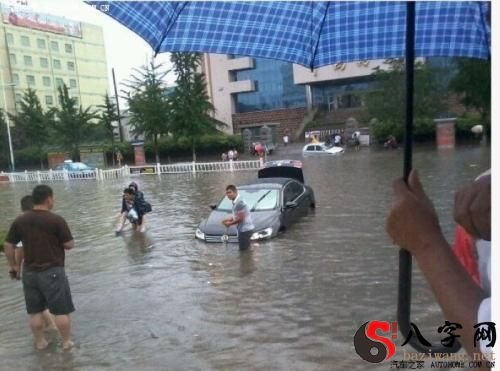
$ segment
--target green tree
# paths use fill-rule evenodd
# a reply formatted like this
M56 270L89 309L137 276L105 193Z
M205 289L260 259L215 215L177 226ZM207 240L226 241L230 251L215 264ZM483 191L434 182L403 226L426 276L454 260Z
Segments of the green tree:
M83 109L81 105L78 107L76 99L69 96L68 87L65 85L58 87L59 107L53 109L54 119L54 128L62 145L66 150L70 151L73 160L78 162L80 157L79 150L81 145L87 141L88 133L93 131L92 121L98 118L98 114L89 107Z
M378 141L385 141L388 133L401 137L405 120L405 66L403 61L396 61L391 70L386 71L378 69L374 74L376 85L374 90L366 95L365 100L369 117L377 119L374 129L374 135ZM434 69L424 63L416 63L414 78L414 115L415 139L425 139L434 134L434 127L431 121L446 109L446 92L440 87L436 78Z
M112 101L107 93L104 98L104 104L97 106L101 111L99 119L99 123L104 131L106 141L113 142L114 140L114 130L113 123L118 121L119 117L117 112L116 105Z
M41 168L43 169L45 156L44 148L48 141L52 114L48 112L44 112L35 90L28 88L24 93L23 98L19 104L19 108L17 114L12 114L8 113L10 119L14 125L15 136L18 149L29 147L33 148L38 154Z
M477 110L481 116L481 119L488 127L491 120L490 116L491 108L491 60L485 60L462 58L457 58L456 61L458 69L457 73L450 83L450 89L460 95L462 104L469 108Z
M193 161L196 161L196 148L199 144L202 137L207 134L216 132L218 127L224 124L213 119L210 115L214 108L209 99L207 92L205 79L203 74L198 72L198 68L201 62L201 53L171 53L171 61L174 65L173 69L177 75L177 85L174 91L169 97L172 105L172 117L174 125L173 130L176 135L189 139Z
M128 106L128 111L130 115L130 123L136 135L144 135L145 138L152 141L155 155L156 163L160 162L158 146L158 139L160 135L169 133L171 120L170 117L170 107L166 92L166 87L163 80L170 71L162 71L163 65L156 65L152 61L149 65L143 66L139 69L134 69L135 73L124 85L129 89L127 96L123 97L127 100Z

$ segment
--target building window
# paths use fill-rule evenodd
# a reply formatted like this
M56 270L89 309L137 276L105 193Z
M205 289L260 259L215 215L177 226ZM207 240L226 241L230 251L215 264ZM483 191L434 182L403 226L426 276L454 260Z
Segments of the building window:
M30 45L30 40L28 36L21 36L21 45L24 46L29 47Z
M50 42L51 48L51 50L54 51L58 52L59 50L59 45L57 41L52 41Z
M30 56L24 56L24 64L27 66L32 66L32 57Z
M37 39L37 44L38 48L43 49L47 48L46 47L46 41L43 39Z
M77 83L75 79L70 79L69 82L70 82L70 86L71 88L75 88L77 87Z
M56 69L61 69L61 61L56 59L54 59L53 62L53 67Z
M19 75L14 73L13 75L12 73L12 80L14 84L18 85L19 83Z
M16 104L20 104L18 103L22 102L22 95L20 93L16 93L15 96L15 100Z
M50 87L51 85L51 81L50 77L46 76L44 76L43 79L43 85L47 87Z
M56 87L63 87L64 83L63 79L61 78L57 78L55 79Z
M70 44L65 44L65 49L66 53L72 53L73 51L72 45Z
M10 63L13 65L17 64L17 60L16 55L11 53L10 55L9 53Z
M14 45L14 38L13 34L9 33L7 33L7 41L8 45Z
M73 97L74 100L76 105L79 105L79 98L77 97Z
M75 66L74 62L69 61L68 60L67 65L68 70L73 71L75 70Z
M40 60L40 66L44 68L48 68L49 66L48 59L43 57L41 57Z
M354 94L345 94L336 97L336 108L338 109L353 108L357 108L362 106L362 100L360 95Z
M27 75L26 77L28 86L34 86L35 84L35 77L32 75Z
M256 111L304 107L306 103L305 87L293 83L293 67L291 64L281 61L259 58L254 58L254 69L241 70L235 71L235 81L241 81L250 80L254 82L255 91L235 94L236 112L240 113Z
M47 95L49 96L45 96L45 102L47 106L49 106L53 105L53 96Z

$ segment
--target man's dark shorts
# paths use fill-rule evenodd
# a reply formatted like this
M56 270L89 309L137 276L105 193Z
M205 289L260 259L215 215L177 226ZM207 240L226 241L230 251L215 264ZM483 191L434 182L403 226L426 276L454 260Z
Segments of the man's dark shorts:
M24 267L22 279L27 310L28 314L34 314L39 313L48 308L53 315L66 315L72 313L75 309L73 303L68 280L63 267L52 267L43 271L37 271Z
M250 247L251 237L254 232L252 231L247 231L245 232L238 232L238 236L239 248L241 250L245 250L249 248Z

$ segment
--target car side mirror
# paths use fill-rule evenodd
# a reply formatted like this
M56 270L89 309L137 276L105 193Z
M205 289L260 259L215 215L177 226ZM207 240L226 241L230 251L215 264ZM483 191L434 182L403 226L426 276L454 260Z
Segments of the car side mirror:
M217 205L215 204L210 204L209 206L211 210L215 210L217 207Z
M297 207L298 206L297 202L293 201L288 201L287 203L286 201L285 208L288 209L292 209Z

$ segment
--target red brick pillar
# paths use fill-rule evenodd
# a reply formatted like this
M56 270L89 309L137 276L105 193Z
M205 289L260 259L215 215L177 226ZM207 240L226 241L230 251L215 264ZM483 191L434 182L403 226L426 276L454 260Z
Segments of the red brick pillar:
M132 142L132 144L134 148L134 161L136 166L141 166L146 164L145 158L144 143L145 142Z
M446 118L442 119L435 119L434 121L436 125L436 141L438 149L447 149L455 147L455 126L456 118Z

